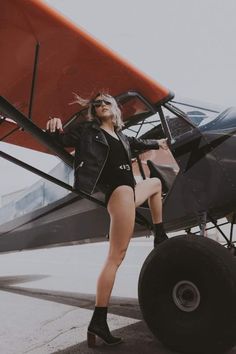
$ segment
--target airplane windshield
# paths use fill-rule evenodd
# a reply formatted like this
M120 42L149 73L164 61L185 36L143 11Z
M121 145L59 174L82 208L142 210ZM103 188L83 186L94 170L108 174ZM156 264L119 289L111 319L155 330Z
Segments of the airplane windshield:
M171 101L171 104L177 109L181 110L194 125L195 126L200 127L207 124L216 118L219 114L225 108L217 106L199 102L193 102L193 101L189 99L184 99L186 100L175 100Z
M175 105L168 103L166 105L162 107L162 109L165 119L166 133L168 138L170 139L171 143L173 143L181 137L182 137L186 134L192 133L195 129L194 125L185 113L185 112L181 110Z

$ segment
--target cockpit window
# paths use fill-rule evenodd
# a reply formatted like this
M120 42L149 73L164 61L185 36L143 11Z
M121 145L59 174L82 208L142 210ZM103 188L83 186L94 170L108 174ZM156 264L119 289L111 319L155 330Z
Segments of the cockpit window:
M200 127L207 124L216 118L216 116L225 108L217 106L199 102L194 102L189 99L185 99L184 102L180 100L175 100L171 101L171 104L178 109L185 113L185 114L188 118L195 126Z
M175 141L177 141L179 137L183 137L186 134L192 133L195 128L191 121L190 121L185 113L175 106L169 103L167 103L162 109L164 116L165 123L166 127L166 133L171 142L171 143L175 143Z

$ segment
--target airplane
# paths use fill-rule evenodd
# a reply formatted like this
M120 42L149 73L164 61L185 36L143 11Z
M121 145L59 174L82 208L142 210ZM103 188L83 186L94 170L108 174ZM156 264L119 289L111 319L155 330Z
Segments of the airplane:
M86 119L87 111L80 106L68 105L72 92L78 92L81 96L88 97L103 89L115 96L122 110L125 125L124 132L128 135L146 138L158 138L167 137L170 151L151 150L133 154L133 172L137 180L155 176L161 179L163 187L163 215L166 232L184 231L181 235L170 238L151 251L141 269L138 286L139 305L144 319L152 333L168 347L182 353L222 353L236 345L236 279L235 242L233 238L233 230L236 219L236 161L234 151L236 135L236 109L210 107L185 100L176 100L174 93L159 84L49 7L43 1L33 0L26 2L18 0L10 2L0 1L1 58L0 122L1 141L56 155L60 158L61 162L50 175L2 151L1 157L42 177L47 182L38 184L24 195L0 210L0 252L4 252L80 242L97 242L106 239L109 222L102 192L97 191L91 196L74 189L72 185L73 163L73 151L58 146L45 131L46 122L50 115L62 117L64 129ZM137 207L134 237L151 234L151 218L148 204ZM206 237L207 222L212 223L226 241L224 245ZM217 221L225 216L230 224L230 235L226 235ZM199 231L192 231L198 225Z

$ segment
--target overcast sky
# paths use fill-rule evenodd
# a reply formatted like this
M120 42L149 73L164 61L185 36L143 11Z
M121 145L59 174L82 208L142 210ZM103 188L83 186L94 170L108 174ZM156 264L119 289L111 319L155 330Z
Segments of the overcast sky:
M178 95L221 105L228 106L236 105L236 44L235 40L236 30L236 0L122 0L118 1L112 0L45 0L45 2L59 10L74 22L86 30L142 70L167 87ZM18 167L14 167L0 158L1 179L0 195L22 188L33 183L38 178ZM46 159L38 154L33 157L35 165L47 171L59 160L55 158ZM8 152L26 161L32 162L32 154L25 149L16 151L11 148ZM0 143L0 148L6 151L6 144Z

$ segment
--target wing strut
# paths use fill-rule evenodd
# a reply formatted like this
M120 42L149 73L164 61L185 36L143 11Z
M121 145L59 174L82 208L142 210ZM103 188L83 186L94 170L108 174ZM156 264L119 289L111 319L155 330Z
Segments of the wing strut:
M52 140L50 136L31 121L12 105L4 98L0 95L0 110L3 114L12 119L33 136L41 143L52 151L64 161L68 165L71 167L73 166L73 157L66 151Z
M89 200L101 206L106 207L105 203L102 201L90 195L76 189L75 189L70 185L36 168L2 151L0 151L0 157L1 157L33 173L38 175L43 178L48 180L53 183L76 194ZM148 220L141 214L136 210L136 223L140 225L144 225L147 229L151 230L152 226Z
M30 95L29 108L28 118L31 120L32 118L32 112L33 102L35 86L37 70L38 58L39 50L40 46L38 42L37 43L35 49L35 55L34 64L32 80L31 91Z
M68 184L34 167L2 151L0 151L0 157L1 157L17 165L22 167L27 170L33 173L38 175L43 178L48 180L53 183L58 185L68 190L88 199L102 206L105 206L105 203L91 196L77 190Z

